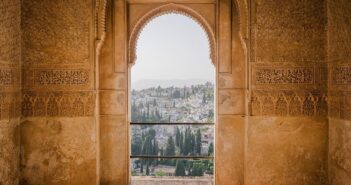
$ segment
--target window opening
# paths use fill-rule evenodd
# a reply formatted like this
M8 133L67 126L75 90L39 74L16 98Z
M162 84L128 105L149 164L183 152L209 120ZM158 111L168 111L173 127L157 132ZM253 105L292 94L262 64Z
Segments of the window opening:
M137 56L135 64L131 69L131 93L130 98L131 124L131 154L130 158L131 176L132 185L140 185L148 183L156 184L161 181L163 185L178 183L182 184L191 184L195 182L206 185L214 184L213 178L214 168L214 108L215 70L210 57L210 47L206 33L200 25L192 19L181 14L170 13L155 18L144 27L138 38L136 52Z

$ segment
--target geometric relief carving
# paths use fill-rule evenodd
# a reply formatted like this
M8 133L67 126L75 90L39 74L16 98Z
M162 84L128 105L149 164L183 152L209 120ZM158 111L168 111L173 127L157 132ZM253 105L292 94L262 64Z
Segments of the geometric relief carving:
M264 99L262 105L262 115L273 115L274 113L274 104L272 99L271 96L268 96L264 97Z
M330 116L336 118L348 120L351 120L351 92L341 91L335 91L329 93L329 98L328 102L330 106L329 107Z
M0 93L0 120L8 120L14 118L16 118L20 116L19 105L20 100L19 93Z
M22 115L25 117L41 117L39 116L57 117L59 116L66 117L92 116L95 105L94 96L93 92L57 92L53 93L39 94L27 92L23 95L22 106Z
M275 114L279 116L286 116L287 114L287 110L288 110L286 98L282 95L281 94L278 98L278 100L276 102L275 110Z
M89 81L89 70L37 70L39 71L35 71L35 84L44 85L84 85L88 83Z
M289 115L293 116L297 116L301 115L301 103L300 98L296 95L292 97L289 103Z
M88 64L91 58L90 52L91 50L91 38L93 35L91 27L93 22L93 0L74 1L74 3L71 1L40 1L24 0L21 5L25 8L21 11L22 17L21 25L22 27L22 46L25 48L22 53L22 60L26 66L26 64L40 65L63 64L75 65L78 64ZM40 13L32 13L36 11L41 9Z
M0 21L1 25L0 34L0 62L5 62L18 63L20 60L20 52L21 44L20 46L21 41L20 32L20 9L21 5L19 0L1 0L0 7Z
M327 115L327 102L326 95L322 93L310 92L299 93L292 91L282 91L278 92L264 91L253 91L251 98L251 115L257 116L261 115L282 116L323 116ZM317 107L320 111L315 111Z
M299 68L256 68L254 73L255 75L255 84L312 84L314 80L314 69L312 68L308 68L303 67Z
M13 85L16 77L15 78L15 73L17 73L13 70L9 69L0 69L0 85Z
M313 97L311 95L307 97L307 99L306 97L304 102L303 105L303 114L306 116L314 116L315 112L314 109L315 111L315 101L313 101Z
M346 85L351 84L351 66L336 66L338 67L334 67L332 71L332 81L334 85Z

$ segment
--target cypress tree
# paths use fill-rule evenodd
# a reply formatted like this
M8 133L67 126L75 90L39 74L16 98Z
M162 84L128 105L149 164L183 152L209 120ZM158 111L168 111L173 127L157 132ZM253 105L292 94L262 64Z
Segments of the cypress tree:
M214 149L213 143L211 142L208 149L208 156L209 156L213 155Z
M176 129L176 146L179 147L180 147L180 141L181 143L180 138L180 131L178 127Z
M171 135L168 139L166 149L166 156L174 156L175 154L175 144L172 136Z
M201 150L202 140L201 131L202 130L198 129L196 135L196 144L195 146L196 154L199 154L197 155L201 154Z
M185 168L183 160L177 160L176 165L175 172L175 176L183 176L187 175L185 173Z

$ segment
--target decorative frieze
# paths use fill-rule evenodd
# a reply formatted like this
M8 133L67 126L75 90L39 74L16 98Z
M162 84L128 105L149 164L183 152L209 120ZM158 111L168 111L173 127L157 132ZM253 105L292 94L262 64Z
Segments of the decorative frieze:
M313 67L297 67L295 68L256 68L254 71L255 80L255 84L312 84L314 81L314 71Z
M349 64L350 65L337 66L332 69L332 81L333 85L350 85L351 83L351 65Z
M329 92L329 116L331 117L349 120L351 120L351 92L347 91L331 91L333 92Z
M35 84L38 85L85 85L89 83L89 70L37 70L34 75L35 77Z
M91 92L61 92L45 93L41 94L37 93L28 92L23 95L22 106L22 115L25 117L41 117L45 116L50 117L59 117L57 116L66 117L92 116L94 112L95 102L95 95Z
M18 118L20 115L20 98L19 93L0 93L0 120L9 120L14 118Z
M15 71L12 69L0 69L0 85L13 85L15 82Z
M256 116L266 115L269 116L323 116L327 115L327 97L325 93L319 92L305 92L283 91L274 92L268 91L253 91L251 98L251 115Z

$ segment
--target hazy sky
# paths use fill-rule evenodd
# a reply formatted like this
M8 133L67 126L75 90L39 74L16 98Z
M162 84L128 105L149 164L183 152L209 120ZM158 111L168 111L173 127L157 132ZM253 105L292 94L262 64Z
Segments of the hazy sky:
M186 16L175 14L167 14L154 19L143 29L137 42L137 59L132 69L132 82L148 79L160 79L164 80L173 79L204 79L213 81L215 71L209 56L209 43L205 32L196 22Z

